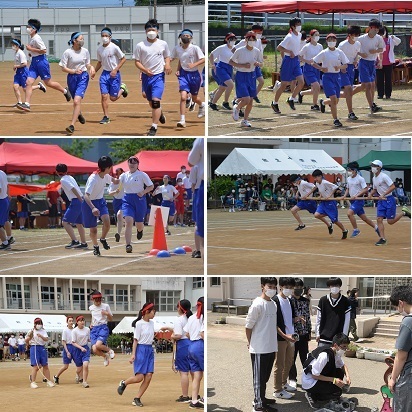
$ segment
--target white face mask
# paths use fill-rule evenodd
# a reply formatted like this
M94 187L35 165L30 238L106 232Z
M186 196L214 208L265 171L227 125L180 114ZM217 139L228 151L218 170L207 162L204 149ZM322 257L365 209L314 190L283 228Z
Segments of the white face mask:
M232 193L235 193L235 190L232 190Z
M371 169L372 173L376 174L376 172L377 174L379 169L376 167L372 167Z
M38 330L42 329L42 325L37 325L35 326L36 330Z
M146 34L147 38L151 40L152 40L156 39L157 35L157 32L153 30L149 31Z
M328 47L333 48L336 46L336 41L328 41L327 43Z
M80 47L83 47L84 45L84 40L78 40L77 42Z
M102 37L102 40L103 44L108 44L110 42L110 38L108 37Z
M296 32L300 33L302 28L301 26L296 26L295 29Z
M26 30L28 34L31 34L33 30L31 27L27 27Z
M318 34L317 36L313 36L313 40L316 42L318 42L320 38L320 37Z
M274 295L275 297L276 291L277 293L276 289L265 289L264 292L267 297L272 298Z
M293 290L291 289L283 289L283 294L287 297L291 296L293 292Z
M181 186L182 186L182 182L178 182L178 185Z
M261 39L262 35L261 33L256 33L256 37L257 39Z
M338 348L340 349L336 351L336 354L340 357L341 357L345 354L345 350Z
M235 41L229 41L228 43L230 47L233 47L235 45Z
M350 172L348 171L347 173L349 177L353 177L354 176L354 172Z
M330 290L332 294L338 294L340 291L340 287L331 287Z
M16 53L19 48L16 46L12 46L12 48Z
M248 46L253 47L255 46L256 42L255 40L248 40L247 42Z

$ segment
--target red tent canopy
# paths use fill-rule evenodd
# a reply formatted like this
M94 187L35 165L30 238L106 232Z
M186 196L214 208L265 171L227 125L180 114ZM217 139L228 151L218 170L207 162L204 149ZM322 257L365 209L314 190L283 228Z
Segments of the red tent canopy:
M176 151L170 150L168 151L141 151L135 155L139 160L139 169L148 174L151 179L160 179L166 174L173 178L175 178L177 174L180 170L182 165L185 165L189 171L188 162L188 151ZM128 164L126 159L125 161L113 167L114 170L119 167L128 172Z
M283 13L306 12L315 14L338 13L370 13L374 14L379 13L412 13L412 1L379 1L370 0L356 1L334 0L326 0L308 1L304 0L286 1L278 0L280 1L262 1L242 3L241 9L242 13Z
M14 143L4 142L0 147L0 169L8 174L17 173L28 175L41 174L55 174L55 166L59 163L63 163L67 165L69 174L80 174L91 173L97 169L96 163L84 160L71 155L66 152L60 147L56 145L52 145L31 143Z

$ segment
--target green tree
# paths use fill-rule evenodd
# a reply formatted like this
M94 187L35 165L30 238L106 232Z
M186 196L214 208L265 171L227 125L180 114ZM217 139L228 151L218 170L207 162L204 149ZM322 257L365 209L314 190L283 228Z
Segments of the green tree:
M144 150L156 151L163 150L191 150L194 140L193 138L155 138L157 139L149 138L143 138L141 139L119 139L112 141L109 145L111 150L110 155L115 162L122 161L126 159L130 156Z
M70 145L63 145L61 146L63 150L72 155L81 158L83 157L84 153L93 147L97 141L97 139L92 139L94 138L86 139L81 138L77 139L73 139Z

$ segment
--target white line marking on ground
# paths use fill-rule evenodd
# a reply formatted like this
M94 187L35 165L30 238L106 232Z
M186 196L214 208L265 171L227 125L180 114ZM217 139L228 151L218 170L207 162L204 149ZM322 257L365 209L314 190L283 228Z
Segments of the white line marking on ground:
M121 266L127 265L131 263L133 263L153 257L148 255L149 256L145 256L130 260L127 260L129 261L114 265L101 269L97 271L86 274L83 276L89 276L94 275L110 270L114 269Z

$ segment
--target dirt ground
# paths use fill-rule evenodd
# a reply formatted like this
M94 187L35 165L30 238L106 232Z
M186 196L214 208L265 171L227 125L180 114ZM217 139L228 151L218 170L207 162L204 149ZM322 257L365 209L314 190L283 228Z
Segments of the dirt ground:
M75 136L144 136L151 125L151 112L147 101L141 96L141 83L138 76L138 72L133 61L127 61L121 70L122 80L128 86L129 94L127 98L120 98L117 102L109 102L109 115L111 123L103 125L98 124L103 116L100 100L99 72L94 80L90 80L86 94L82 104L82 111L87 122L83 125L77 122L75 126ZM37 136L63 136L67 135L65 128L70 125L73 108L72 102L66 102L65 98L57 91L49 88L45 94L38 90L34 90L31 103L32 111L28 113L12 107L16 102L12 87L13 79L12 62L1 62L0 67L0 117L2 125L0 135ZM178 82L175 73L178 62L172 62L173 73L166 77L166 87L162 102L163 111L167 119L166 124L158 127L157 136L205 136L205 125L204 118L199 119L197 115L198 111L196 106L195 111L186 113L186 129L177 129L176 124L180 119L179 108L180 96L178 92ZM51 63L51 69L52 79L66 87L66 74L62 72L57 63ZM200 94L202 100L204 95L202 90Z
M2 391L1 400L4 409L11 411L26 411L57 410L63 412L72 412L74 407L81 411L127 411L133 409L132 402L137 393L138 385L129 386L121 397L117 393L117 386L121 380L132 376L133 372L132 367L129 363L129 355L118 354L108 367L104 368L102 358L92 357L89 369L89 377L88 382L91 387L86 389L75 383L75 368L73 364L60 376L60 384L53 388L48 388L41 380L42 376L38 373L37 380L39 388L34 390L30 388L28 379L31 369L29 361L12 362L0 363L0 369L2 373L1 386ZM189 410L188 404L181 404L174 401L181 395L179 375L174 373L171 368L172 353L155 355L155 371L150 386L141 400L144 405L144 411L151 412L162 410L173 411L184 411ZM48 363L52 375L56 374L62 365L62 358L51 358ZM203 397L203 384L200 394Z
M70 239L64 229L33 229L26 231L14 231L13 235L16 240L11 250L0 252L0 274L5 276L18 275L70 275L74 276L111 275L204 275L204 264L203 259L193 259L190 252L184 255L173 255L168 258L160 258L149 256L148 252L152 249L153 227L145 227L143 240L136 241L135 229L132 238L133 253L128 255L125 251L125 243L123 235L117 244L114 238L115 228L112 227L107 239L111 249L106 251L101 245L101 257L93 256L92 244L87 236L89 250L79 250L65 249L64 246L68 244ZM172 235L166 237L167 245L169 250L187 245L194 249L194 227L176 228L170 227ZM98 227L99 234L101 229Z
M296 232L297 223L289 211L243 212L229 213L222 210L208 210L208 275L250 275L254 274L295 275L410 275L411 271L411 221L405 216L393 226L385 225L385 236L389 242L386 246L378 247L374 244L379 239L373 229L358 220L358 224L361 234L355 238L350 238L352 228L346 214L346 209L339 209L339 219L349 231L348 239L341 240L341 230L335 225L333 234L329 235L326 226L304 211L299 213L306 226L305 230ZM376 222L376 208L365 208L367 216Z
M394 87L391 100L375 100L378 105L383 107L382 111L371 116L368 107L364 93L359 93L354 96L353 105L354 111L359 118L357 121L350 121L346 118L348 113L345 99L340 99L338 107L338 116L344 126L340 128L334 127L329 107L324 113L310 111L313 96L305 96L302 104L296 104L296 111L291 110L286 102L291 93L283 93L278 104L282 114L275 114L270 106L274 92L264 89L259 93L260 105L255 102L249 119L252 124L251 128L240 127L240 122L235 122L232 117L232 112L219 107L219 111L212 111L209 107L208 130L208 136L266 136L270 135L277 136L345 136L354 135L359 136L412 135L412 118L410 114L412 107L412 82L407 86ZM215 88L216 83L211 83L210 90ZM266 80L265 87L272 81ZM326 98L322 92L319 98ZM222 104L222 97L218 102Z

